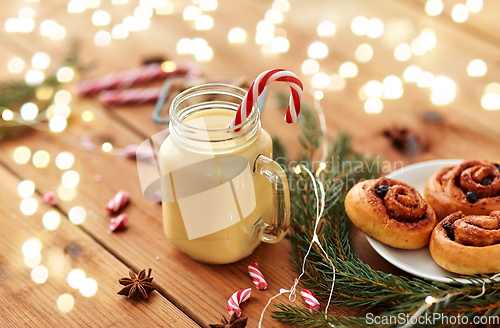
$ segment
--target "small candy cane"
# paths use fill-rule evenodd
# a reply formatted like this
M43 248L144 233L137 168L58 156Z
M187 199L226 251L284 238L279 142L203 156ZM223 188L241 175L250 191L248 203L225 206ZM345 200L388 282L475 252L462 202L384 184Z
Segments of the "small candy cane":
M122 230L124 230L128 225L129 221L128 217L126 213L122 213L117 217L110 220L109 230L112 232L116 232Z
M230 126L232 128L244 122L251 113L255 104L267 85L274 81L281 81L286 83L290 86L291 92L289 103L285 117L285 120L288 124L297 122L297 117L300 112L300 107L303 95L303 86L301 82L294 73L281 69L273 69L261 73L251 85L242 102L237 111L237 113Z
M311 291L307 289L303 289L301 292L302 298L303 296L305 303L306 301L307 306L311 312L311 313L316 314L316 312L320 310L320 304L315 295L314 292Z
M116 213L117 212L125 206L129 201L130 200L130 196L128 192L123 190L120 190L108 203L106 206L106 210L112 213Z
M254 283L259 290L263 290L267 289L268 285L264 278L264 277L257 263L253 263L248 266L248 271Z
M58 202L57 198L53 192L49 191L41 196L43 202L48 204L52 206L54 206L58 204Z
M105 107L114 106L141 105L144 104L155 103L158 99L160 95L162 87L152 87L150 88L144 88L130 89L118 91L115 90L103 91L99 94L99 100Z
M147 149L143 147L139 147L138 145L129 144L131 145L128 145L124 148L120 150L119 155L121 157L127 159L136 159L144 161L149 161L154 160L154 153L150 150L152 149Z
M251 294L251 288L246 288L248 289L243 289L238 291L234 293L228 301L227 307L229 315L232 315L235 311L238 318L241 314L240 304L244 302L250 298Z

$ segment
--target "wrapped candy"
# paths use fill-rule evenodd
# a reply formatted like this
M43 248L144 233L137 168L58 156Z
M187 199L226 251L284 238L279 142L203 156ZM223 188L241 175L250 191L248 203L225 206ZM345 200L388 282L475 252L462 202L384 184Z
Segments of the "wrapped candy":
M130 200L130 195L127 191L121 190L107 203L106 208L106 210L112 213L115 213L122 209Z
M128 225L129 221L128 217L126 213L122 213L117 217L110 220L109 230L112 232L116 232L122 230L124 230Z

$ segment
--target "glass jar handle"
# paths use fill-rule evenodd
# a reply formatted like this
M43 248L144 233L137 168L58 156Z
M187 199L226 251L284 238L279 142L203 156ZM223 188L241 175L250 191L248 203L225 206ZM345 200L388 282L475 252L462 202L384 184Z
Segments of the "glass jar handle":
M273 221L272 225L264 222L263 226L259 232L259 236L261 240L267 243L275 243L280 241L286 236L290 222L290 198L287 177L285 173L279 164L263 155L259 155L255 161L253 172L265 176L271 184L273 191Z

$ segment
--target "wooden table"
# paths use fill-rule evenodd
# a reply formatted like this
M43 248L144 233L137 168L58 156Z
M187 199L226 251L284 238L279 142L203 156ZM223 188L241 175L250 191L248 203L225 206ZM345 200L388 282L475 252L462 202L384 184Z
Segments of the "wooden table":
M116 148L139 143L164 127L155 125L151 119L152 105L105 109L94 99L81 99L74 97L70 104L72 111L66 130L60 134L38 131L0 143L0 175L2 179L0 217L0 294L4 301L0 303L1 326L142 326L195 327L217 322L221 314L226 314L226 303L232 292L252 285L247 273L248 264L258 261L269 283L268 291L256 292L243 308L251 327L256 327L262 308L281 287L290 287L295 276L288 254L291 248L287 240L275 245L262 245L249 257L231 265L211 266L195 262L169 244L163 233L161 206L144 199L138 182L136 163L100 151L100 145L108 140ZM213 60L199 64L206 76L213 79L246 76L252 78L265 69L281 66L299 73L311 42L322 39L328 46L331 54L320 62L322 71L335 74L342 62L355 61L354 52L360 43L371 43L376 53L369 63L358 63L359 74L348 80L343 91L325 90L321 104L325 112L329 138L342 129L352 133L356 149L394 163L400 161L405 164L436 158L498 158L500 151L500 111L486 111L480 107L484 86L499 79L500 38L498 34L500 2L486 1L483 10L462 24L455 23L449 16L455 0L446 2L444 13L434 19L426 15L424 0L293 1L279 32L288 36L290 48L286 54L269 54L254 42L255 27L271 6L271 2L220 0L217 11L208 13L216 20L211 31L195 31L192 22L182 21L182 9L190 3L175 0L175 12L168 16L154 16L148 31L131 32L127 40L113 40L109 46L96 47L92 41L99 28L91 24L92 9L79 14L67 14L66 1L46 0L32 4L6 0L2 2L1 21L14 17L23 5L36 9L37 30L27 34L0 33L0 71L4 80L23 76L8 73L6 62L16 55L29 63L32 55L41 50L52 57L50 69L56 69L74 38L82 40L82 59L98 66L84 77L98 76L137 66L145 56L160 54L176 59L176 42L183 37L204 37L214 50ZM358 90L371 79L382 81L388 75L400 76L409 64L417 64L436 75L447 75L457 83L459 89L456 99L447 106L432 106L429 90L405 83L403 98L396 100L384 100L384 110L378 115L365 114ZM438 40L436 48L424 56L412 58L409 62L397 62L393 55L394 45L384 38L374 39L354 35L350 30L350 22L357 15L380 18L388 26L403 18L414 28L402 42L410 43L424 27L433 28ZM55 158L61 151L69 151L76 157L72 169L80 174L80 180L73 198L60 201L56 208L43 204L39 196L49 191L57 192L63 172L56 167ZM127 275L128 267L137 271L151 267L157 289L146 301L129 300L115 294L121 287L116 280ZM298 126L286 126L273 98L269 97L262 124L272 135L278 135L287 143L292 154L299 154ZM132 221L125 232L108 234L109 214L103 209L106 202L120 189L129 190L132 200L126 211ZM48 268L48 279L42 284L36 284L30 277L31 269L23 261L22 245L30 238L38 238L42 244L40 264ZM394 148L381 131L397 126L406 128L424 145L410 158ZM395 274L404 274L376 254L367 244L363 234L353 230L353 239L363 259L375 268ZM32 153L43 149L50 153L50 162L46 168L37 168L30 162L21 166L13 160L13 151L20 146L28 146ZM99 285L95 296L86 297L67 284L67 274L73 269L81 269ZM16 191L22 179L35 182L38 207L33 215L27 216L20 211L21 198ZM38 26L45 19L53 19L66 28L68 36L62 41L53 41L39 35ZM137 1L116 7L103 0L100 8L112 13L112 26L132 13ZM482 58L489 66L485 77L472 78L467 75L466 66L474 58ZM319 38L316 34L316 26L322 19L331 19L337 26L336 36ZM55 232L45 231L42 217L49 210L56 211L63 219ZM227 32L236 25L247 30L248 38L244 44L228 44ZM74 225L67 219L69 211L76 206L84 207L87 215L83 224ZM58 309L57 298L66 292L74 297L74 308L66 314ZM99 147L94 151L83 150L79 141L86 136ZM306 101L312 103L310 76L299 74L306 86ZM428 112L439 113L443 119L441 123L431 123L422 116ZM360 311L332 307L332 313L339 315L356 315ZM95 120L84 124L80 115L85 109L92 112ZM263 327L283 327L266 314Z

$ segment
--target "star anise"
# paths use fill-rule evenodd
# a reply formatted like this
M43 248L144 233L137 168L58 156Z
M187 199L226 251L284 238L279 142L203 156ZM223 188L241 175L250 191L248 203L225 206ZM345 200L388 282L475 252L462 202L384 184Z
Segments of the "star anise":
M126 295L130 298L134 298L140 296L144 299L148 298L148 293L156 289L151 282L154 279L151 276L152 269L149 269L147 277L146 278L145 270L141 270L137 276L130 268L129 270L130 279L127 277L119 279L119 284L126 286L117 293L120 295Z
M221 324L210 324L208 325L212 328L242 328L246 327L248 318L246 317L242 317L238 318L235 312L231 315L229 321L223 316L221 316Z

